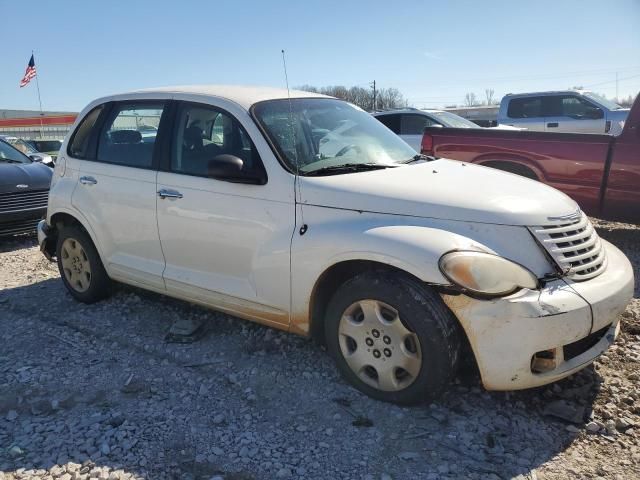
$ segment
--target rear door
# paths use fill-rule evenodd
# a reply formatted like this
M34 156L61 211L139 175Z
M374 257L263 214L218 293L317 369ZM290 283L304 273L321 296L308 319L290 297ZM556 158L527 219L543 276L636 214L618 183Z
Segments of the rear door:
M79 180L72 196L72 203L86 218L96 237L105 267L112 278L146 287L164 290L163 274L164 260L159 241L156 214L156 184L157 166L156 135L162 124L167 102L162 100L112 102L102 107L89 148L81 155L74 159L78 162Z
M169 293L209 304L218 309L271 324L287 325L289 321L290 281L290 245L295 223L293 191L293 176L287 176L288 181L275 181L267 176L259 153L247 130L230 110L202 103L180 102L175 115L172 139L158 175L158 226L166 264L164 279ZM222 155L241 158L243 165L238 178L213 178L211 173Z
M521 97L511 98L507 107L507 117L505 123L507 125L522 128L533 131L545 131L545 120L542 107L543 103L543 97L539 96Z
M604 112L599 107L578 95L566 95L552 95L544 97L543 106L543 112L545 115L545 130L550 132L585 133L605 133L605 123Z

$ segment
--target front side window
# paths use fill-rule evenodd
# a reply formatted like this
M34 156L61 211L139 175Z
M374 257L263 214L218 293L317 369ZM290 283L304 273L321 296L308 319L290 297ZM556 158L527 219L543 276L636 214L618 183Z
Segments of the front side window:
M414 114L404 114L401 118L401 134L406 135L422 135L426 127L432 126L436 123L427 116Z
M510 100L508 108L507 116L511 118L533 118L542 116L542 97L527 97L525 98L516 98Z
M599 109L589 102L578 97L572 96L561 97L562 115L577 118L593 118L595 113Z
M131 103L124 103L116 105L108 116L99 138L97 160L103 162L141 168L150 168L152 164L154 147L158 128L164 107L163 103Z
M76 129L72 136L68 149L68 154L73 157L81 159L85 159L89 157L89 142L92 130L99 116L103 109L102 105L93 109L85 117Z
M292 172L297 170L304 175L334 167L347 166L394 166L412 159L415 155L415 151L401 139L372 116L354 105L335 99L313 98L297 98L259 102L253 106L252 113L278 152L281 159Z
M247 133L237 120L228 114L213 107L191 104L183 104L179 110L176 125L171 158L171 172L210 177L210 168L220 155L229 155L240 158L242 162L242 170L239 177L262 177L263 169L262 163L256 150Z

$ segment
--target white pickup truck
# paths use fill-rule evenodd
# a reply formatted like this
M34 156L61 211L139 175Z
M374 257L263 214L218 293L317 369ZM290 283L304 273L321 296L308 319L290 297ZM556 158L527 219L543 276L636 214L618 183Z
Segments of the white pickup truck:
M521 128L532 131L537 131L604 134L619 135L622 131L630 109L621 107L614 102L592 92L584 90L567 90L530 93L508 94L504 96L501 102L497 119L499 125Z
M344 377L364 393L385 401L412 403L433 399L453 377L462 354L474 358L487 389L522 389L558 380L586 366L611 345L619 331L619 315L632 297L634 281L630 261L616 248L600 238L574 201L550 186L489 168L419 156L392 132L360 108L336 99L308 93L266 88L200 86L147 90L97 99L84 109L61 149L52 182L46 221L39 224L39 242L46 257L57 260L61 277L71 295L83 302L95 302L108 295L111 279L201 304L267 325L324 340Z

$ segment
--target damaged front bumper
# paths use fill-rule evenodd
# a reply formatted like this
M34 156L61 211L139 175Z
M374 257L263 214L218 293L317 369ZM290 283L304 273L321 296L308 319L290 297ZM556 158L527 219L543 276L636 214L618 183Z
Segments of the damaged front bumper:
M468 338L476 359L485 388L492 390L511 390L535 387L559 380L583 368L592 362L613 343L620 330L618 317L633 297L634 277L630 262L616 247L603 240L603 246L607 251L608 265L602 274L587 281L577 282L562 279L547 283L540 291L524 290L507 297L488 300L475 299L464 295L443 295L443 299L459 320Z
M53 261L55 253L55 246L54 242L55 240L51 234L51 228L46 222L46 220L41 220L37 226L37 234L39 246L41 251L45 256L48 260Z

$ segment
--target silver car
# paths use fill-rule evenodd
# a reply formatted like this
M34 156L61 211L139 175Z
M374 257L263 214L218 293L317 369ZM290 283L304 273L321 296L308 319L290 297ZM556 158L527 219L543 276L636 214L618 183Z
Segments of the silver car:
M498 116L499 125L513 126L535 131L590 133L606 133L614 135L620 134L629 112L629 108L624 108L611 101L591 92L582 90L561 91L515 94L508 94L502 99Z

